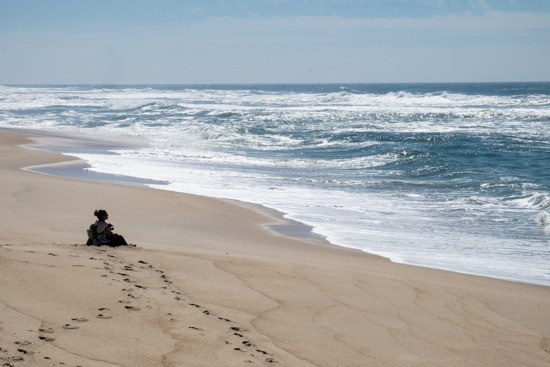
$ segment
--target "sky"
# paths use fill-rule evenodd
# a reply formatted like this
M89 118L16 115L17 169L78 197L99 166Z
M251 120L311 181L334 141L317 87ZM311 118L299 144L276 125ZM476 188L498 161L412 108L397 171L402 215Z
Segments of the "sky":
M550 0L223 0L0 0L0 84L200 84L287 83L515 82L550 81Z

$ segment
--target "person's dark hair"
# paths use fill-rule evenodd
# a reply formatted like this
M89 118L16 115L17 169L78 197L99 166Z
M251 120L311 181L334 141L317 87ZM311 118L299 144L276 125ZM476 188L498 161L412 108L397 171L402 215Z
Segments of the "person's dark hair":
M96 210L95 209L94 214L99 220L102 220L105 215L107 215L107 214L106 210Z

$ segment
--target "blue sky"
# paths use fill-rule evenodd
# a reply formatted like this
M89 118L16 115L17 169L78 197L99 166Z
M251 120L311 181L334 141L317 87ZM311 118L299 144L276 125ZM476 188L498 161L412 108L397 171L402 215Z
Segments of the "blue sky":
M0 84L56 84L119 83L125 84L190 83L324 83L442 82L550 81L550 0L221 0L215 1L131 0L0 0Z

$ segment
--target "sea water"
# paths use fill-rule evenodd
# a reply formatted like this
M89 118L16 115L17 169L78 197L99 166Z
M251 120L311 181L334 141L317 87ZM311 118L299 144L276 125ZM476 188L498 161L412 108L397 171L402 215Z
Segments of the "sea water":
M135 178L154 188L257 203L286 213L287 217L304 223L333 244L384 256L399 262L550 286L550 83L465 83L461 84L350 84L266 85L0 86L0 127L75 133L90 137L110 139L110 144L83 147L77 145L60 148L64 153L85 159L91 172ZM147 145L127 144L129 137L147 140Z

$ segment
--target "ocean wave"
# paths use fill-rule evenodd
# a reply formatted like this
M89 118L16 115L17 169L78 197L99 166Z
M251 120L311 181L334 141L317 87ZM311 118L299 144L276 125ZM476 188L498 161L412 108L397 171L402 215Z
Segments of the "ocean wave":
M527 200L530 206L537 209L546 209L550 208L550 198L549 194L545 193L533 193Z
M510 198L505 200L516 206L531 209L540 210L542 211L550 209L550 194L542 192L533 192L520 197Z
M548 211L542 210L537 215L536 220L537 224L543 228L544 232L550 234L550 214Z

